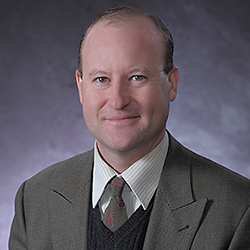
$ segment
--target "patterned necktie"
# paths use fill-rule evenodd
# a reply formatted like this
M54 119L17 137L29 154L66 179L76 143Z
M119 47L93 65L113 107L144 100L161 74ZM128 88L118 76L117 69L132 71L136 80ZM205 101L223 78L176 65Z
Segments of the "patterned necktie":
M104 215L103 216L103 221L104 225L112 231L114 232L116 230L127 220L127 216L126 207L124 202L122 198L122 193L125 181L121 178L116 177L112 180L111 185L111 190L112 196L109 204L105 211Z

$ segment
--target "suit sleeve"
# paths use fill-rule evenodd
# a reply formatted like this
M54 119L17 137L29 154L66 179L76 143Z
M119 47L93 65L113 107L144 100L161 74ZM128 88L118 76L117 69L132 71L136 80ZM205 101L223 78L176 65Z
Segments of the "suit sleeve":
M24 189L26 182L24 182L19 189L16 196L15 201L15 215L12 224L9 241L9 250L16 250L16 249L20 250L24 250L28 249L27 245L26 226L24 208Z
M250 249L250 207L248 207L237 228L233 237L230 245L228 249L229 250L237 250L241 249L242 250Z

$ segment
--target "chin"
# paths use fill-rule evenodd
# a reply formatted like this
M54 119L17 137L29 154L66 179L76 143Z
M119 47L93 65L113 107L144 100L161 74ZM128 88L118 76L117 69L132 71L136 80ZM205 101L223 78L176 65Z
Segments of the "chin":
M131 150L136 147L134 144L130 143L124 144L126 143L116 143L118 144L113 144L109 147L114 151L121 152L127 152Z
M103 143L101 143L104 147L112 151L121 152L127 152L134 149L137 146L138 142L135 138L128 140L128 138L124 138L120 137L118 139L114 140L109 140L105 141L104 139Z

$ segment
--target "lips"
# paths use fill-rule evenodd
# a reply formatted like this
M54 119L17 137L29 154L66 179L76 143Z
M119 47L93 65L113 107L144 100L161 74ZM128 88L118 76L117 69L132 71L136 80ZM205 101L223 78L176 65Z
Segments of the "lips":
M103 119L103 121L107 123L108 126L117 127L121 128L128 127L132 126L135 122L139 121L140 116L138 115L122 115L117 116L108 116Z
M141 117L138 115L135 115L131 116L115 116L107 117L103 120L113 121L117 121L130 120L135 119Z

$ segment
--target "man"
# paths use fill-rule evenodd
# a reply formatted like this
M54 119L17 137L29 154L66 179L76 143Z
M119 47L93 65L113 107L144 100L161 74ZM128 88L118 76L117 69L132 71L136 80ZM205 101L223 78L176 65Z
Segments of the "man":
M182 146L165 129L169 111L169 103L176 99L178 80L178 70L173 64L173 44L171 35L158 18L147 14L140 10L127 7L119 7L103 13L90 25L82 39L79 54L79 67L75 74L84 116L87 126L96 139L94 150L72 158L46 169L20 186L16 199L16 213L13 222L9 245L11 249L146 249L200 249L250 249L250 181L211 161L195 154ZM113 210L109 210L114 200L119 198L119 215ZM114 186L121 191L114 195Z

